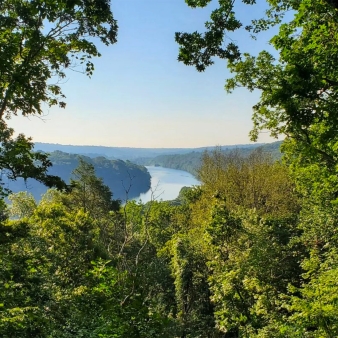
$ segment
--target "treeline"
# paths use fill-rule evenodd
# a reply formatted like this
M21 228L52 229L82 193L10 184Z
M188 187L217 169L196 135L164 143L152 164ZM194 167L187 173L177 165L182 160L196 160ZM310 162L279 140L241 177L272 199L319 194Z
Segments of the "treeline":
M60 177L64 181L68 184L73 176L72 172L79 165L79 161L82 160L93 165L96 175L101 178L114 194L114 198L124 200L134 198L149 190L150 186L150 175L145 167L141 165L137 165L129 161L115 160L110 160L102 156L92 158L76 154L72 154L59 151L54 151L47 156L52 165L48 170L48 174ZM3 177L3 182L7 188L14 192L24 191L28 191L34 196L36 200L40 200L42 194L47 190L46 186L33 179L27 179L7 180Z
M153 158L139 158L133 161L141 165L152 166L158 166L187 171L188 172L197 177L197 170L201 165L203 156L203 152L194 151L186 154L162 155L157 156ZM246 157L258 149L270 154L276 160L281 159L281 154L280 150L281 142L275 142L256 147L252 146L218 147L224 154L228 154L234 152L232 151L237 151L240 156Z
M83 162L76 168L71 193L48 190L38 205L29 193L21 193L10 195L10 205L4 210L1 224L0 269L0 333L3 338L38 337L223 337L227 338L252 337L332 337L338 336L337 313L338 243L336 232L337 211L333 204L324 202L335 199L333 191L318 192L316 184L312 185L307 176L299 181L286 165L274 160L270 155L258 150L244 158L235 152L227 154L216 150L204 155L198 175L202 186L183 190L178 203L152 201L145 205L131 201L123 206L115 200L101 179L96 178L93 165ZM301 190L302 182L305 189L312 189L313 195Z
M135 161L140 158L151 158L162 155L185 154L193 152L198 152L202 153L203 151L208 150L208 147L190 148L146 148L124 147L93 146L83 145L68 145L47 143L35 142L34 147L35 151L40 151L50 153L58 150L67 153L78 154L90 157L98 157L103 156L112 159L118 159ZM222 146L223 149L233 150L238 147L247 148L251 148L253 149L259 146L259 144L238 145L234 145Z

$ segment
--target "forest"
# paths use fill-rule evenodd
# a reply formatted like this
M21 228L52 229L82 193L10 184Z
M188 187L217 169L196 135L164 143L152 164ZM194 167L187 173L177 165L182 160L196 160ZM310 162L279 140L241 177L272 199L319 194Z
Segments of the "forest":
M129 161L115 160L109 160L102 156L91 158L87 156L66 153L59 151L55 151L48 154L48 158L52 165L48 169L48 174L58 176L68 184L73 176L72 172L76 169L82 160L94 166L95 175L102 178L104 184L107 185L114 195L114 198L123 201L137 197L141 194L149 190L151 184L150 179L150 174L144 166L134 164ZM33 179L29 179L25 180L21 178L14 180L9 180L4 177L2 183L12 192L27 191L32 194L34 198L38 201L47 190L45 185Z
M334 0L266 0L265 17L253 17L250 25L243 25L234 0L219 0L202 32L176 32L175 39L179 46L178 60L202 72L218 58L225 61L232 76L226 80L226 91L231 92L240 87L261 93L259 100L253 107L251 140L257 140L260 133L268 131L273 137L284 137L281 147L282 159L277 160L259 148L244 157L236 151L225 153L219 149L203 154L197 174L202 186L183 190L175 203L151 201L145 205L132 201L122 205L95 172L93 164L80 160L70 183L49 172L52 162L46 153L34 151L33 139L17 133L6 123L15 115L41 116L45 105L66 107L61 81L53 84L51 78L66 79L65 69L79 62L89 77L94 71L94 58L100 56L94 37L109 47L117 42L118 26L107 0L19 0L5 0L0 3L0 160L2 176L11 180L32 178L50 188L38 203L28 192L11 193L5 185L1 185L0 250L0 336L6 338L134 337L213 338L332 338L338 336L338 155L338 109L338 3ZM256 55L244 53L228 33L238 31L252 38L271 28L276 32L270 43L275 53L263 50ZM185 0L191 8L208 6L212 0ZM248 12L256 4L255 0L243 0L241 4Z
M203 151L194 151L183 154L177 154L159 155L151 158L143 157L137 158L132 161L140 165L153 166L159 166L186 171L196 176L199 174L197 172L200 167L202 163L203 153L208 152L207 148ZM275 142L257 146L258 147L252 146L248 147L248 146L237 145L234 147L225 147L217 146L218 149L225 154L229 154L235 151L242 157L247 157L253 152L257 150L267 153L271 155L273 159L277 160L281 159L281 154L280 149L281 141Z

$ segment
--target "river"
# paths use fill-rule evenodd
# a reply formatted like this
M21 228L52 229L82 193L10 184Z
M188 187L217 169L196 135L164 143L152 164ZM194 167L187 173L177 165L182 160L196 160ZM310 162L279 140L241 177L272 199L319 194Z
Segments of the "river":
M181 188L185 186L190 187L194 185L200 185L200 183L194 176L189 173L185 171L179 170L160 167L150 166L146 166L151 176L151 189L147 192L140 195L136 200L140 200L145 203L151 200L172 200L178 197Z

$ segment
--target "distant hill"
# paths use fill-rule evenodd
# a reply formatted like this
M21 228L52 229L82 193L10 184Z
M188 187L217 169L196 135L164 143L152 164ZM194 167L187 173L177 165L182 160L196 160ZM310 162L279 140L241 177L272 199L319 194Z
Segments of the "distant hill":
M104 156L111 159L134 160L138 158L152 158L161 155L188 154L187 153L195 152L202 152L208 149L212 149L214 147L186 148L139 148L117 147L91 146L63 145L59 144L43 143L36 142L34 148L37 151L42 151L50 153L59 150L68 153L86 155L84 156L93 157ZM249 144L245 145L236 145L222 146L222 149L233 149L238 147L255 148L263 144Z
M203 152L194 151L189 153L183 154L166 155L162 155L151 158L139 158L134 160L134 162L141 165L156 166L160 166L175 169L184 170L196 176L196 170L201 166L201 160ZM280 145L283 142L279 141L268 144L261 145L257 145L256 147L244 145L243 146L239 145L235 147L223 147L221 148L224 153L227 153L231 151L236 150L244 157L248 156L253 150L260 148L265 152L270 153L274 159L281 159ZM214 148L209 148L210 151Z
M110 160L102 156L93 158L81 156L87 162L93 164L97 176L103 179L104 183L110 188L113 193L113 198L118 199L125 200L126 196L126 190L130 188L128 196L129 199L137 197L141 193L148 191L150 187L150 174L144 166L135 164L129 161L115 160ZM68 183L72 176L72 172L78 165L80 155L66 153L61 151L55 151L50 154L50 159L53 165L49 170L49 174L58 176ZM41 196L47 189L43 184L31 179L25 183L23 179L19 179L16 181L5 181L6 186L14 192L23 191L25 190L32 193L35 198L39 200Z

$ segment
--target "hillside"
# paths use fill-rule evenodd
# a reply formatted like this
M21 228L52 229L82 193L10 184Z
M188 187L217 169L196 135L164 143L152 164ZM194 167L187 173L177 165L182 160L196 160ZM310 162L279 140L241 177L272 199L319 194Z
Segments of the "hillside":
M160 166L175 169L184 170L196 176L196 170L201 166L201 160L203 152L194 151L186 154L161 155L151 158L139 158L133 161L140 165L156 166ZM280 149L281 141L263 145L255 147L246 145L242 146L239 145L235 147L230 148L226 147L221 147L224 153L228 153L235 150L238 151L241 156L246 157L254 150L260 148L265 152L270 153L274 159L279 159L281 156ZM210 147L209 150L213 150Z
M84 155L90 157L104 156L111 159L134 160L138 158L151 158L162 155L187 154L193 152L202 152L213 147L185 148L142 148L120 147L93 146L81 145L67 145L35 142L34 149L37 151L49 152L50 153L56 151L62 151L68 153ZM245 145L230 145L220 146L224 149L234 149L240 147L255 148L263 144L249 144Z
M103 179L104 183L112 190L114 199L126 200L126 190L129 190L128 195L128 199L136 197L141 193L146 192L150 187L150 175L145 167L140 165L135 164L128 161L116 160L109 160L102 156L93 158L85 156L80 156L87 162L93 164L97 176ZM76 154L71 154L60 151L53 151L49 157L53 165L49 170L49 174L58 176L68 183L72 176L72 172L78 165L80 155ZM46 191L46 187L37 181L29 179L26 184L22 178L15 181L4 181L5 185L14 192L23 191L25 190L32 193L35 199L39 200L42 194Z

